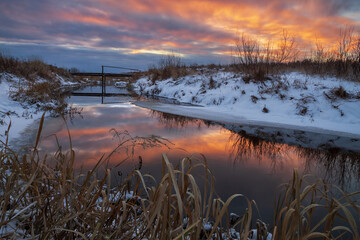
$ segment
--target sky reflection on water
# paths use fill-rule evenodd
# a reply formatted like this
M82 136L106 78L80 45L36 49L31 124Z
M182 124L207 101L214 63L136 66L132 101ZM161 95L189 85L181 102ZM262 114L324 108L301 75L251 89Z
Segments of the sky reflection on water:
M294 168L298 168L301 174L309 173L315 176L330 176L329 180L341 184L348 183L348 189L359 187L359 152L334 152L314 149L292 145L281 142L273 142L251 135L246 127L236 128L195 119L186 118L173 115L160 113L137 107L128 102L129 98L123 98L122 103L101 105L96 103L96 97L93 105L88 105L89 100L85 101L80 97L72 97L72 101L80 114L75 113L68 121L72 141L76 154L76 168L86 171L91 169L104 154L108 154L119 144L110 129L114 128L118 131L126 130L133 136L143 136L156 135L171 141L170 148L164 147L158 147L146 149L137 148L132 160L129 160L114 170L114 177L117 173L124 176L139 165L138 156L142 157L141 173L149 173L158 179L161 171L161 153L166 153L171 161L176 165L182 158L195 153L197 158L201 158L202 153L207 159L208 163L216 178L215 187L217 192L222 198L226 198L235 193L242 193L251 199L255 200L260 207L262 218L266 221L271 221L273 205L274 191L280 184L288 181L291 177ZM44 152L54 151L57 149L54 133L65 151L69 146L68 135L64 121L59 118L46 120L41 147ZM103 165L102 169L113 167L123 160L127 156L123 150L112 156L110 160ZM232 210L236 211L244 208L244 203L241 199L233 204ZM346 175L348 180L344 181Z

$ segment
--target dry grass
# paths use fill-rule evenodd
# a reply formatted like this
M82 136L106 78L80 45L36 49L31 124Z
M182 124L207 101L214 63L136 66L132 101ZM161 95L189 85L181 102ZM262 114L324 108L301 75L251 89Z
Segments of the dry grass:
M185 64L182 63L181 58L175 55L176 54L170 54L172 55L167 55L161 58L157 66L152 67L148 70L147 74L149 79L154 83L154 85L157 80L163 80L171 78L176 79L188 75L189 71Z
M0 73L3 72L17 76L19 78L18 82L14 82L10 90L10 96L13 100L32 105L35 105L37 109L44 111L45 110L54 110L62 112L66 106L62 92L59 76L65 79L71 79L71 75L67 70L46 64L39 59L21 60L11 57L6 57L0 54ZM8 81L12 81L11 77Z
M34 58L34 59L25 60L21 60L16 58L10 57L5 56L0 53L0 72L5 72L13 74L19 77L22 77L30 81L35 81L39 77L49 80L53 80L55 74L69 78L71 77L70 73L66 69L56 67L45 63L39 59Z
M55 164L50 167L47 162L52 156L41 156L38 152L44 116L41 120L34 147L30 153L26 154L15 153L8 145L8 140L1 142L0 159L0 200L0 236L4 239L22 238L41 239L227 239L234 238L247 239L252 233L250 229L256 203L239 194L235 194L223 201L215 195L214 177L203 156L198 159L194 156L184 158L175 169L165 155L162 156L161 180L157 182L152 176L142 174L138 169L134 169L121 183L115 186L111 186L111 169L107 169L103 177L99 178L96 173L99 166L110 158L113 153L124 148L132 151L135 146L154 146L167 144L166 140L153 136L148 138L132 137L126 132L119 133L115 131L115 135L121 141L114 151L100 159L93 169L85 174L79 174L74 170L75 152L72 148L71 138L69 133L70 150L64 154L60 148L54 155ZM320 180L314 183L305 184L305 178L300 178L296 170L292 181L285 185L275 205L274 226L271 231L274 239L309 239L317 237L331 239L346 233L354 239L359 239L358 217L360 207L357 200L359 192L347 194L338 189L341 195L334 196L330 186ZM230 223L228 208L232 200L241 197L248 202L247 211L234 222ZM318 207L326 211L320 222L312 222L312 216ZM258 239L267 234L268 230L261 221L257 221ZM205 228L204 223L212 222L211 228ZM199 171L203 172L202 178L197 177ZM198 184L200 180L204 183L201 189ZM338 220L342 220L341 225L336 225ZM146 178L153 184L147 184Z
M284 189L279 195L275 205L274 224L274 229L273 234L276 239L309 239L313 238L332 239L338 239L345 235L347 239L359 239L360 235L358 226L359 222L360 206L358 202L360 192L346 193L340 189L329 185L322 180L318 180L314 183L306 183L306 177L299 177L298 172L295 170L292 181L284 185ZM314 222L314 214L321 212L322 217L318 220Z

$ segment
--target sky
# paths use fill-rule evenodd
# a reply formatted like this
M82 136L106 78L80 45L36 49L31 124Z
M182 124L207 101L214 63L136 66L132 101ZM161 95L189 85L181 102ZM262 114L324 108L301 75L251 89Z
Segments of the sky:
M232 63L231 51L238 36L243 33L259 40L276 42L284 28L294 36L299 48L312 48L315 40L327 47L336 42L339 35L339 29L348 26L353 26L357 32L360 26L360 0L202 0L196 1L182 0L35 0L0 0L0 52L5 55L9 55L21 58L39 58L50 64L68 68L75 67L82 71L96 72L101 70L101 65L111 65L134 68L143 70L155 65L165 54L174 53L180 55L186 64Z

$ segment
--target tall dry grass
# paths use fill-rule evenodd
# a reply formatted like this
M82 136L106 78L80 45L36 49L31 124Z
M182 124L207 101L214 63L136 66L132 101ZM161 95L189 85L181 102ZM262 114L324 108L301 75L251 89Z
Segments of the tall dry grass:
M257 207L255 202L240 194L234 194L225 201L221 200L215 193L214 184L215 179L207 164L205 157L190 156L180 161L176 169L166 155L162 155L161 179L157 182L152 176L142 174L140 170L135 169L117 185L111 185L111 169L107 169L103 177L97 175L98 168L111 157L113 153L123 148L132 150L133 146L153 146L166 144L166 140L153 136L148 138L132 137L126 132L114 132L120 141L117 147L111 153L102 156L92 170L85 173L78 173L74 168L76 153L72 146L70 132L69 137L70 150L64 154L60 147L53 156L47 155L42 156L39 152L41 135L44 119L44 115L41 120L34 146L29 153L16 152L8 146L8 139L1 141L0 156L0 237L4 239L17 239L21 238L34 239L246 239L255 233L251 229ZM260 221L256 221L257 239L265 239L269 232L273 234L273 239L335 239L345 235L353 239L360 239L358 226L360 210L359 199L359 192L345 193L338 189L339 195L334 195L333 189L321 180L307 184L304 177L300 177L295 169L292 181L284 185L274 206L274 226L270 228ZM230 221L229 206L235 198L244 198L247 203L247 210L234 222ZM324 211L321 220L317 222L312 221L314 213L319 207ZM48 161L52 158L55 162L51 166ZM199 181L204 183L200 189ZM198 176L199 171L203 172L202 176Z
M53 80L55 74L69 78L71 77L70 73L65 69L56 67L57 66L48 65L38 58L34 58L26 60L23 60L12 57L6 56L0 53L0 72L5 72L13 74L19 77L22 77L30 81L35 81L39 77L49 80Z
M300 177L297 171L294 171L293 178L289 183L283 185L283 189L280 193L274 205L274 222L273 238L278 239L360 239L359 227L360 213L359 196L360 192L346 193L339 188L329 185L325 181L320 179L314 182L306 182L306 177ZM317 214L322 217L313 217Z
M170 55L163 56L159 61L157 65L157 66L150 67L147 72L148 77L154 83L154 85L157 80L163 80L171 78L176 79L188 75L188 70L187 66L183 63L180 57L174 54L168 54Z

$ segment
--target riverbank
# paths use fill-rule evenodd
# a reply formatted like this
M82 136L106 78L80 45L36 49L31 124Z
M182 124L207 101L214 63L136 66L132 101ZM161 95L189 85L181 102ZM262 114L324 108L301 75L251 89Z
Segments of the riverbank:
M56 114L65 110L67 105L63 97L61 96L63 92L80 86L80 84L62 76L55 74L53 79L45 79L38 76L32 81L26 78L17 76L3 71L0 75L0 134L1 140L5 140L7 136L11 139L18 138L24 130L37 119L40 119L44 111L47 111L47 116Z
M158 96L173 99L177 101L195 104L202 107L147 103L149 102L138 102L137 105L151 109L184 116L229 123L279 127L315 132L336 134L342 136L349 136L360 137L360 131L360 83L342 80L332 77L311 76L295 72L283 74L262 82L248 81L243 75L219 70L219 71L182 77L175 80L171 78L166 80L154 82L145 77L138 80L135 84L135 90L140 94L150 96Z

